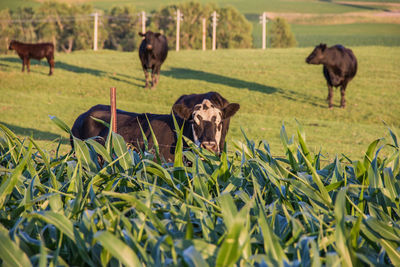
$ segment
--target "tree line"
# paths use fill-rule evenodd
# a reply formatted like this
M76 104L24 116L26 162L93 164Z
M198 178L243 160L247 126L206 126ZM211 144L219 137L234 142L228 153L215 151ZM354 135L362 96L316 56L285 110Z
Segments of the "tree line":
M56 2L45 2L35 9L25 7L21 7L13 11L6 9L0 10L0 52L7 52L9 42L14 39L19 41L32 43L41 42L51 42L55 44L56 50L68 53L75 50L91 49L93 46L94 12L99 12L98 41L98 48L126 51L131 51L138 48L141 38L138 33L143 28L139 11L132 6L114 6L109 10L101 11L95 10L91 4L73 5ZM252 24L235 7L219 7L214 4L202 4L194 2L181 3L169 5L148 14L146 22L146 30L150 30L163 33L168 39L171 48L176 40L176 9L180 10L183 16L180 28L180 48L185 49L200 49L202 45L202 19L205 18L207 22L207 47L211 47L212 28L211 15L214 10L218 13L217 48L252 48Z

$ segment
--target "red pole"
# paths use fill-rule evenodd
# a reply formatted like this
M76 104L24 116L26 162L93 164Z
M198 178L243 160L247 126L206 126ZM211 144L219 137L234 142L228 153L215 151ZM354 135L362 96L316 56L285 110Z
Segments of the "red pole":
M112 130L113 132L117 132L117 124L116 107L116 89L115 87L111 87L110 89L110 93L111 111L111 120L112 126L111 124Z

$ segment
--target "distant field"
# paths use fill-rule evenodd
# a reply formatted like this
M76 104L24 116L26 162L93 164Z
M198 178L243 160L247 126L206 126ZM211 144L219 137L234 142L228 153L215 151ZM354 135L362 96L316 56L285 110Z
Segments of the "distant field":
M168 113L173 102L182 94L218 91L230 101L241 103L241 109L233 119L228 137L230 152L233 148L231 140L242 140L241 127L254 141L267 140L277 154L281 148L279 134L281 125L284 121L290 133L294 133L296 119L303 124L307 135L307 142L315 152L320 150L330 159L336 154L343 153L354 158L360 158L369 143L378 138L389 135L383 120L399 133L400 106L398 106L400 82L400 47L354 47L354 51L359 60L359 71L354 81L350 83L347 94L348 106L345 110L338 108L339 98L338 89L334 93L335 109L329 110L325 102L327 90L320 66L312 66L304 63L305 57L311 52L312 48L253 50L184 51L178 52L171 51L161 73L160 85L155 92L142 89L144 81L136 50L132 53L109 51L81 51L70 54L56 54L56 69L53 77L47 77L48 67L43 61L41 65L33 64L31 74L20 73L21 63L16 55L0 56L0 120L21 136L33 135L46 149L53 150L57 145L51 142L60 135L64 137L63 150L69 150L67 136L49 120L48 115L55 115L71 126L76 117L93 105L100 103L109 103L109 87L116 86L118 91L117 95L118 108L138 112Z
M355 12L370 10L381 10L386 8L385 5L373 5L368 3L364 3L361 5L352 5L350 1L329 1L307 0L270 0L266 1L252 0L242 1L244 0L232 0L228 1L224 0L213 0L212 2L221 6L230 5L237 7L242 13L249 14L258 14L262 11L277 12L288 12L311 13L332 13ZM186 2L186 0L152 0L150 1L136 0L58 0L57 1L75 4L80 3L91 3L94 7L102 9L108 9L114 5L132 5L136 7L140 10L150 11L155 9L159 9L161 6L181 2ZM39 3L44 1L24 0L2 0L0 3L0 9L7 8L14 9L21 6L35 6ZM198 0L198 2L203 3L211 2L208 0ZM373 1L376 2L383 2L381 1Z
M400 46L400 24L366 24L349 24L327 25L291 25L291 28L298 42L298 47L303 47L314 46L322 42L330 44L335 44L339 43L344 45L351 46L379 45L390 46ZM262 29L260 23L253 23L253 43L256 48L260 48L262 43L261 36ZM267 28L271 27L271 23L267 23ZM267 34L267 38L269 41L269 37Z

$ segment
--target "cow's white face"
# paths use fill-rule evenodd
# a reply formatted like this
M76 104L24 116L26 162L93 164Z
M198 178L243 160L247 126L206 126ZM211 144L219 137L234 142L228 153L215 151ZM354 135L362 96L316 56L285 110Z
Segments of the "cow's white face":
M222 125L225 123L229 123L229 118L235 114L239 109L240 105L236 103L231 103L223 106L219 106L209 99L203 99L202 102L193 106L188 106L183 103L177 103L173 105L173 112L185 120L189 121L192 129L193 139L196 145L219 154L222 149L221 144L225 143L221 139L226 135L227 125Z
M219 146L221 138L222 132L222 122L223 118L222 111L214 105L206 98L203 102L194 106L192 114L193 122L192 127L194 139L195 144L202 147L215 152L219 153L221 148Z

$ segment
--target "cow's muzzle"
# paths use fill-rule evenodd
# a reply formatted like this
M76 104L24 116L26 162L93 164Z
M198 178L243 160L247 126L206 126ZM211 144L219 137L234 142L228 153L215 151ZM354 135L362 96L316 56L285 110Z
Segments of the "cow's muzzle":
M205 141L203 142L202 142L200 146L203 148L208 150L217 153L219 152L218 145L215 141Z
M152 48L153 48L151 44L148 44L146 47L147 50L152 50Z

